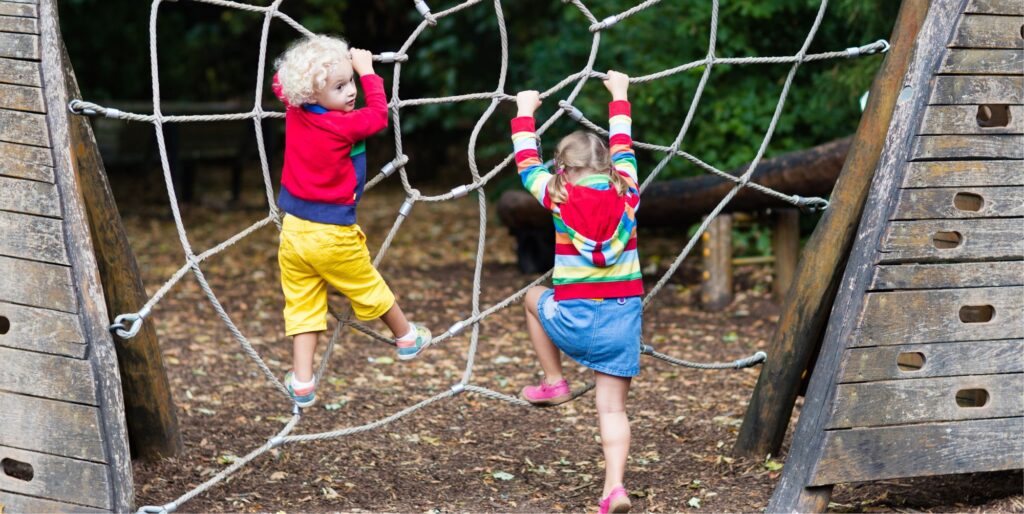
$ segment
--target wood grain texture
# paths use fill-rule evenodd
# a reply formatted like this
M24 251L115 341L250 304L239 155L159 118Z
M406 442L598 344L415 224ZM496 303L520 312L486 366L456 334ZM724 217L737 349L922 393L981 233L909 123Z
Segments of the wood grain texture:
M11 161L19 161L27 163L53 166L53 160L51 152L49 149L26 145L8 143L0 141L0 166L4 166Z
M977 14L965 14L962 18L951 43L950 47L1019 49L1024 47L1024 40L1021 35L1021 27L1024 23L1024 16L1008 16Z
M702 306L705 310L716 311L723 309L731 303L733 298L732 235L732 216L728 214L719 214L710 224L701 239L703 262L701 297Z
M1000 161L971 160L967 161L950 161L916 162L908 163L902 187L908 188L925 187L1000 186L1017 186L1024 185L1024 167L1020 162L1008 161Z
M38 34L38 23L36 19L24 17L0 16L0 32L20 33L29 34Z
M8 332L0 335L0 346L66 356L81 359L85 358L87 345L76 315L52 310L0 302L0 317L4 318L11 324Z
M904 262L912 261L929 262L964 260L1003 260L1024 258L1024 226L1018 218L1002 219L892 221L881 240L877 259L879 263ZM959 235L960 241L954 248L944 248L936 240L946 239L951 232Z
M898 425L914 423L952 421L973 419L1003 418L1024 415L1024 374L1020 373L923 378L842 384L838 386L834 408L828 428L833 429ZM957 402L958 390L980 389L988 392L988 399L981 407L960 407Z
M0 347L0 360L8 363L0 367L0 389L10 392L51 399L92 405L96 405L97 401L92 381L91 369L87 361L78 359L28 351Z
M999 134L997 135L935 135L917 136L912 151L911 160L956 159L1024 159L1024 135L1013 135Z
M10 280L5 280L5 286L0 292L0 301L2 301L72 313L77 311L78 306L73 284L71 270L66 266L52 264L0 256L0 276L11 277Z
M95 407L20 395L0 391L0 412L4 413L4 423L0 425L0 438L5 445L72 458L106 463L99 424L99 410Z
M61 221L57 219L0 211L0 256L5 256L50 263L66 265L70 264L64 245L64 238L61 225Z
M38 17L38 11L37 6L23 3L0 1L0 15L28 17Z
M1019 50L1003 49L954 49L948 51L939 69L939 73L950 74L964 74L995 75L999 74L1018 75L1024 74L1024 57Z
M11 142L43 147L50 147L49 136L46 127L44 115L39 114L5 110L0 110L0 140Z
M41 82L38 63L30 61L24 61L4 58L0 58L0 83L4 83L17 85L41 87Z
M1024 103L1024 77L1014 76L961 75L955 76L936 76L934 89L930 98L930 104L1020 104Z
M924 476L1024 468L1024 439L1019 436L1024 430L1024 418L1011 418L978 420L826 432L823 455L815 470L812 483L816 485L917 476Z
M0 108L40 113L45 112L41 89L36 87L22 86L4 84L0 84Z
M1024 261L997 261L993 262L924 264L882 265L876 266L869 290L894 290L958 288L996 286L1024 286Z
M992 14L1015 15L1024 15L1024 4L1018 0L970 0L965 12L970 13Z
M93 508L67 503L59 502L21 495L0 491L0 505L5 506L5 512L14 513L42 512L60 514L94 514L110 512L106 510Z
M1018 338L1024 337L1024 302L1020 302L1024 294L1024 287L1007 287L881 292L867 293L863 316L850 344L856 347L952 341L975 341ZM966 306L987 306L994 308L994 314L990 322L961 322L961 309Z
M44 182L17 179L5 177L0 177L0 210L55 218L59 218L61 214L55 186Z
M32 481L23 481L0 473L0 489L11 492L42 497L50 500L80 504L89 507L105 509L112 509L110 498L106 492L109 486L105 465L8 447L0 445L0 459L11 459L31 465L34 473Z
M6 57L25 60L36 60L40 58L39 43L39 36L34 34L22 34L6 32L0 32L0 57Z
M12 159L4 159L0 158L0 177L8 177L25 179L53 183L53 168L45 165L29 163Z
M1024 339L1010 340L979 341L858 348L852 348L846 351L839 383L865 382L965 375L975 375L1024 372L1024 362L1020 357L1024 352ZM923 366L915 370L903 370L897 364L897 359L903 353L919 353L924 359Z
M792 285L800 255L800 235L799 210L794 208L774 209L774 227L772 233L772 250L775 258L774 265L774 277L772 287L773 300L782 301Z
M997 134L1024 134L1024 106L1018 105L1005 106L1009 112L1009 122L1004 126L982 127L978 120L979 112L979 105L933 105L926 108L922 127L918 135Z
M1024 186L1010 187L939 188L917 189L904 189L900 191L896 208L891 218L897 220L930 219L997 218L1024 217Z

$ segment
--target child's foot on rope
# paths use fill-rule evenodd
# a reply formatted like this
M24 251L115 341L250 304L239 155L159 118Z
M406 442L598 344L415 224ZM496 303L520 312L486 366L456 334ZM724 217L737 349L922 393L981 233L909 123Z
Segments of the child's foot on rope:
M432 335L430 330L423 326L415 324L410 322L410 334L415 336L408 336L396 340L397 352L399 360L409 360L414 358L430 345L432 341Z
M290 371L286 375L284 383L295 404L302 408L308 407L314 404L316 400L316 393L315 378L307 384L299 382L294 376L294 372Z
M631 503L628 496L628 493L623 486L615 486L609 495L601 500L599 506L599 514L618 513L628 513L631 508Z
M560 404L572 399L572 392L568 384L567 380L564 378L553 384L548 384L543 378L538 386L528 386L523 388L520 395L523 399L535 405L542 405L551 406Z

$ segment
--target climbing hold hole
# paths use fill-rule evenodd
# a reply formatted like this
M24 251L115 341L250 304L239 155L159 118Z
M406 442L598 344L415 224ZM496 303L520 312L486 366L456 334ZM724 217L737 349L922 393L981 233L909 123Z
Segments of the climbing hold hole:
M34 471L31 464L4 457L0 462L3 472L6 475L19 480L30 481L34 478Z
M938 231L933 236L933 245L939 249L949 249L958 247L962 241L962 237L960 233L953 231Z
M956 396L956 402L959 407L970 408L982 407L988 403L989 395L985 389L962 389L957 391Z
M985 323L990 321L993 319L995 311L991 305L968 305L960 308L959 315L961 322L966 323Z
M954 207L959 210L964 211L979 212L984 205L984 200L980 195L973 193L965 193L961 192L955 194L953 201Z
M979 126L984 128L1007 127L1010 121L1010 106L1003 104L999 105L989 104L978 105L976 120Z
M8 333L10 329L10 320L4 316L0 316L0 335Z
M920 370L924 365L926 360L924 354L920 352L901 352L897 358L897 365L900 370L903 371L911 372Z

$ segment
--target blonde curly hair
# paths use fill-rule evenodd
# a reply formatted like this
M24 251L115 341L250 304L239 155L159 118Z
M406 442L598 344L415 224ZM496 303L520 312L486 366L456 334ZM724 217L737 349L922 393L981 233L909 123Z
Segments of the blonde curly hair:
M276 60L275 65L283 95L290 104L297 106L314 102L317 94L326 87L329 75L338 65L351 66L348 44L342 39L330 36L316 35L296 42L280 57Z

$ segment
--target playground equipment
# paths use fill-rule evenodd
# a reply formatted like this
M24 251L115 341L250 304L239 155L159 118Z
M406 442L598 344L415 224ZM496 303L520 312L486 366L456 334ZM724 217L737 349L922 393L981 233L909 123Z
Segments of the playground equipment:
M81 178L87 166L77 152L73 158L71 149L92 145L91 134L86 131L87 137L64 135L77 124L86 122L83 117L70 117L64 109L67 102L76 96L77 89L69 66L64 66L54 0L25 1L15 3L0 1L0 16L12 16L38 19L40 35L29 34L25 37L11 37L7 34L0 34L0 51L6 52L10 48L30 48L11 59L0 59L0 71L16 78L2 80L29 80L25 91L17 90L19 99L45 95L46 104L38 104L36 112L46 112L43 129L37 127L35 131L50 135L50 151L26 149L22 146L31 145L31 141L18 141L0 146L4 169L0 174L6 180L23 169L34 170L40 166L32 163L31 156L38 154L38 159L51 156L62 206L64 231L75 235L66 250L74 273L93 278L67 282L69 288L63 294L88 300L92 309L70 324L87 328L84 338L89 349L82 356L88 356L93 375L86 376L87 387L103 392L104 398L94 415L102 419L103 423L83 423L87 433L81 437L102 443L106 451L94 461L88 462L93 474L74 482L64 480L65 468L44 459L28 462L22 452L25 444L33 444L50 455L59 444L52 435L59 429L27 430L10 434L0 427L0 451L12 451L8 460L18 463L8 470L7 459L0 479L0 501L9 512L28 510L127 510L131 505L131 480L127 460L124 425L121 421L120 398L110 335L103 330L109 313L120 313L110 328L119 336L132 339L117 350L140 351L139 346L149 349L128 359L121 358L121 376L126 380L137 374L126 371L130 365L145 365L137 375L150 378L163 376L155 343L149 346L138 344L139 335L152 328L145 321L164 294L189 272L196 278L212 305L240 345L278 391L286 394L280 382L234 324L205 279L201 267L202 262L242 239L251 232L276 222L279 216L274 204L263 140L262 121L267 118L281 117L280 113L264 112L260 106L265 79L262 66L258 69L255 101L253 111L235 114L173 116L162 115L156 58L156 10L162 1L154 0L150 29L152 65L154 91L153 106L154 113L150 115L123 112L82 101L72 101L70 106L74 112L95 114L153 124L161 152L161 160L171 205L185 257L184 265L148 301L144 296L120 304L131 306L104 310L97 277L97 267L111 257L106 254L98 265L92 256L94 251L103 254L104 233L97 233L96 226L101 220L90 215L88 226L92 231L94 248L90 248L80 195L86 195L91 199L102 196L96 192L81 192L73 187L88 183ZM398 52L388 52L375 57L379 62L395 64L391 109L395 127L395 159L369 182L367 189L396 174L409 197L399 209L399 215L375 260L379 263L404 219L410 215L415 202L442 201L463 196L472 192L478 194L480 210L480 249L476 257L473 285L472 314L469 318L457 321L434 341L438 343L454 338L465 329L470 328L470 342L465 373L460 381L447 390L389 416L365 425L309 434L292 434L301 419L301 411L296 409L290 420L280 432L269 437L267 442L239 459L197 488L183 493L173 501L161 506L143 508L149 512L170 512L176 510L178 506L220 482L232 473L269 450L297 442L334 438L375 429L436 402L466 392L470 392L521 405L523 401L471 384L475 350L478 343L478 322L491 313L508 306L520 298L531 284L527 285L516 294L486 309L481 309L479 303L486 216L484 185L511 162L511 156L487 173L481 174L477 168L474 153L478 131L494 111L499 102L513 100L505 91L504 80L507 63L504 23L500 1L493 2L499 31L502 37L502 71L496 91L443 98L401 99L398 94L402 63L408 59L407 50L419 35L442 18L478 4L481 0L470 0L434 14L422 0L414 3L424 19ZM717 34L717 15L712 18L708 58L650 75L634 78L634 82L643 82L694 68L703 68L703 74L688 115L675 141L669 147L638 142L636 147L663 152L667 154L644 183L645 188L672 157L680 156L733 183L730 190L712 210L693 238L689 240L669 269L644 300L645 308L675 271L703 233L733 197L746 187L802 207L825 204L819 199L805 199L780 193L749 180L770 140L794 75L801 63L811 60L854 56L886 49L888 44L880 42L842 51L811 55L805 52L823 16L826 2L822 2L818 15L801 49L794 56L745 58L722 58L714 56L714 47ZM169 123L214 121L228 119L252 119L271 211L267 216L223 243L198 254L192 250L179 213L165 148L162 126ZM681 149L681 143L694 116L694 107L698 104L704 87L716 63L748 64L770 63L791 63L775 114L755 159L747 170L738 176L729 175ZM409 162L401 153L400 109L418 105L479 100L489 101L489 106L477 124L469 143L471 182L442 195L424 196L409 183L404 168ZM558 118L566 114L588 127L601 131L571 104L586 81L603 77L592 70L602 30L611 30L634 14L657 4L657 0L648 0L627 11L598 21L580 1L570 2L588 19L593 37L593 46L585 67L543 93L546 98L571 85L571 91L559 104L562 108L544 123L538 132L542 133ZM277 0L267 7L256 6L223 0L196 0L225 7L242 9L262 14L264 18L259 62L266 63L266 43L269 24L275 19L282 20L303 34L309 32L278 9L282 0ZM52 312L34 311L27 316L8 318L9 329L0 331L0 346L10 347L25 339L25 335L52 334L51 329L37 329ZM672 363L704 368L730 368L755 364L763 355L728 363L692 363L664 355L645 345L644 352ZM343 325L349 325L378 340L390 343L389 339L334 312L341 323L333 335L316 374L322 374L328 363L331 351ZM29 262L37 252L9 254L8 246L16 247L19 238L11 235L20 232L4 231L0 237L0 255ZM0 360L0 374L24 368L24 373L38 373L41 368L26 356L13 363L11 359ZM94 487L87 492L68 487L77 483L92 485L100 482L98 476L106 477L107 493L101 493ZM160 391L151 391L147 397L161 409L170 406L169 395L162 395ZM171 419L162 414L148 429L169 426L174 417L171 410ZM6 222L22 230L32 230L28 218ZM30 73L32 66L38 67L41 61L43 78L31 82ZM0 392L0 398L20 395L31 400L32 391L23 390L12 393ZM130 407L145 404L145 398L132 399L126 392L125 403ZM119 290L132 291L136 285L127 280ZM174 441L176 432L170 429L163 440ZM11 119L21 119L22 115L0 111ZM57 212L51 211L35 218L57 217ZM3 412L29 412L21 406ZM19 106L1 105L4 109L24 110ZM26 433L41 440L24 441ZM43 51L32 56L32 44ZM106 270L103 287L109 292L106 276L111 269ZM6 201L3 192L10 188L0 189L0 201ZM72 172L72 166L78 166L78 178ZM18 289L4 287L2 294ZM46 84L46 91L40 91L39 84ZM7 337L11 334L21 334L21 338ZM5 206L0 212L15 210ZM32 217L31 223L44 223ZM56 477L56 480L41 480L45 477ZM107 292L108 305L113 293ZM7 142L11 136L5 135L1 138ZM717 14L717 2L713 1L714 10ZM14 201L26 202L19 196ZM77 459L74 463L86 466ZM117 223L116 213L111 219ZM84 266L75 267L76 262ZM95 169L97 162L90 165Z

